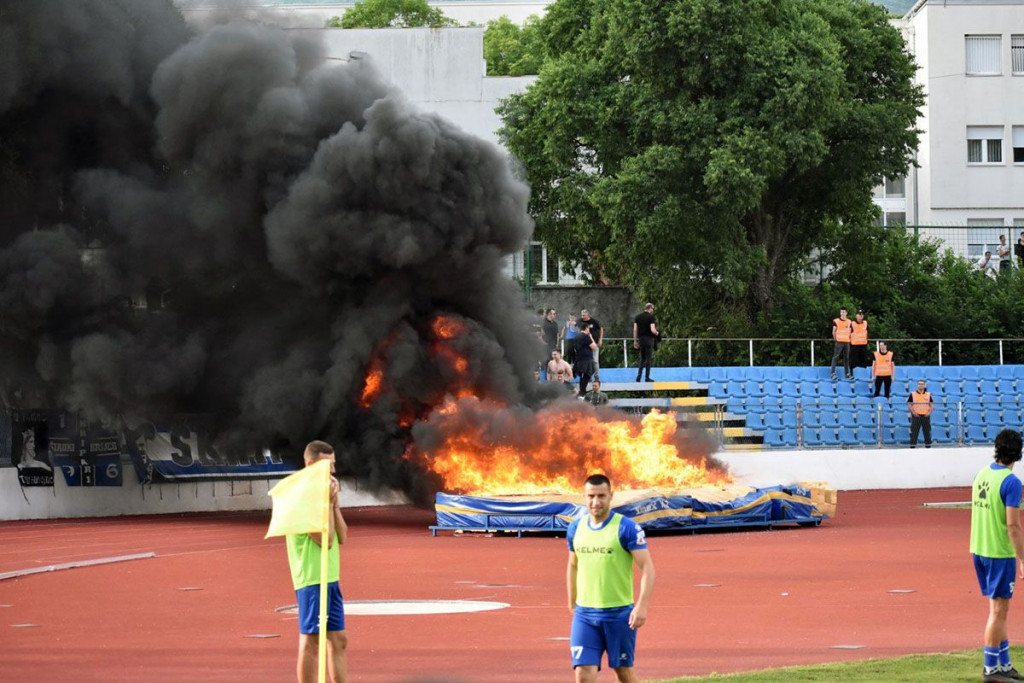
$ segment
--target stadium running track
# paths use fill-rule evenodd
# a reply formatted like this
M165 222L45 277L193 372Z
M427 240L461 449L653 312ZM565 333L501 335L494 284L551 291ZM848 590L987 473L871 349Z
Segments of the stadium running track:
M639 632L637 671L644 680L978 647L988 607L978 595L968 554L969 510L923 508L921 503L967 500L968 489L926 490L840 493L837 516L820 527L652 536L650 542L658 576L648 624ZM296 616L274 610L294 603L282 539L262 540L270 513L212 514L11 522L0 524L0 572L151 551L154 558L44 573L0 581L0 680L26 683L59 681L257 683L295 680ZM570 680L567 640L570 615L565 604L565 540L559 537L429 534L432 512L402 507L348 509L350 536L342 551L342 588L347 600L471 599L509 602L510 608L489 612L416 616L348 616L350 679L355 682L552 682ZM1011 618L1011 633L1024 634L1022 611ZM615 680L606 668L599 680Z

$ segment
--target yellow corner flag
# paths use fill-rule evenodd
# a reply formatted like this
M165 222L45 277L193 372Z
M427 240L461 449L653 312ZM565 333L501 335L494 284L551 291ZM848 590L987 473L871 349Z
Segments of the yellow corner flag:
M330 459L324 459L306 467L279 481L268 493L272 498L272 517L265 538L306 533L328 533L328 520L324 513L328 508L330 497Z

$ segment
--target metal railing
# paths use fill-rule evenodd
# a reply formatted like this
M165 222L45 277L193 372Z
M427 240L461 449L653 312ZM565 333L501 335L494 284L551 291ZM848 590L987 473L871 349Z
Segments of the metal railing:
M780 338L670 337L659 341L660 350L654 357L656 365L663 367L714 367L731 364L726 362L744 356L747 364L752 367L758 364L759 357L770 362L762 365L816 365L819 358L818 351L825 347L824 365L831 360L833 340L824 338ZM875 350L879 341L884 341L895 354L897 363L926 364L929 358L941 367L948 358L950 345L974 347L970 352L954 353L954 362L965 356L975 360L970 364L1004 364L1024 361L1024 338L1004 338L994 339L972 338L885 338L868 344ZM637 352L633 348L633 338L617 338L605 337L601 351L602 367L636 367ZM716 345L719 350L708 362L694 362L695 350L704 345ZM765 352L769 346L774 347L780 344L800 345L808 354L792 349L783 354ZM681 354L675 349L666 354L674 345L680 350L685 343L685 364L660 362L660 358L667 355L672 359L682 360ZM901 356L902 347L914 346L912 357L906 359ZM621 365L617 356L612 356L612 348L621 348ZM780 356L793 360L787 363L774 360ZM735 349L735 353L725 353L720 350L729 347ZM561 347L564 356L567 349L563 339ZM920 350L923 344L929 350Z

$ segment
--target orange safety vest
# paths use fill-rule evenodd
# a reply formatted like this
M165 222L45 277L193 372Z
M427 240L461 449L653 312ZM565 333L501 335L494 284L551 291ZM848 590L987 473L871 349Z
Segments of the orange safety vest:
M868 321L864 320L860 324L853 320L852 324L851 345L866 345L868 340Z
M877 352L874 352L875 364L875 376L892 376L893 372L893 352L889 351L884 354Z
M915 415L922 416L927 416L932 413L933 407L929 392L919 393L915 391L911 395L912 399L911 410Z
M848 319L844 320L837 318L833 321L835 328L835 342L849 342L850 340L852 325L852 321Z

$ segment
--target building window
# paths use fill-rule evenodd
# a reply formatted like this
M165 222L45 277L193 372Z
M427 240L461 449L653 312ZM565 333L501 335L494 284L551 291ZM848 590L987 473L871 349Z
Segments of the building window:
M886 212L885 219L886 226L905 225L906 223L906 216L905 212Z
M885 197L905 197L905 177L900 177L898 178L885 180Z
M1000 75L1000 49L1001 37L997 35L972 36L972 35L965 36L966 58L965 71L967 75Z
M1015 75L1024 75L1024 34L1011 35L1011 53L1012 73Z
M968 163L975 164L999 164L1003 163L1002 148L1003 126L967 126L967 141Z
M1013 126L1012 133L1013 159L1014 163L1024 163L1024 126Z

